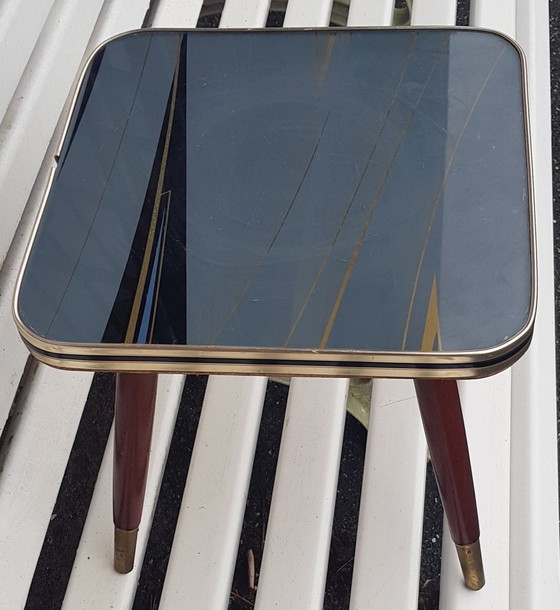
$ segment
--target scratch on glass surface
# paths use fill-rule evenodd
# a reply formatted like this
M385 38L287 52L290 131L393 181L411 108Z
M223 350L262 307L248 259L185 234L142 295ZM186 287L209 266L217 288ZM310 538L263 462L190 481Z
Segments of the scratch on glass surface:
M437 194L435 200L429 225L426 234L416 273L412 291L406 320L401 349L405 350L415 298L417 290L419 279L436 214L443 196L443 191L453 165L456 154L468 125L481 96L487 85L505 50L505 47L498 55L487 75L471 107L460 132L453 148L448 162Z
M325 329L320 345L321 348L325 348L330 335L344 295L368 229L374 214L403 142L407 134L420 102L423 98L424 94L444 51L442 48L437 55L423 85L419 96L416 103L403 131L402 135L383 177L371 206L359 239L347 268ZM406 70L406 65L397 89L398 92ZM407 62L407 64L412 53L412 48ZM449 35L446 41L446 44L449 40Z
M227 315L224 321L212 339L212 344L216 343L217 340L224 330L227 324L241 303L246 293L262 268L267 258L278 238L297 199L314 160L321 141L325 131L330 114L330 109L326 115L321 130L303 174L295 193L286 211L283 216L279 226L274 235L271 242L261 260L257 263L251 276L242 289L235 303Z

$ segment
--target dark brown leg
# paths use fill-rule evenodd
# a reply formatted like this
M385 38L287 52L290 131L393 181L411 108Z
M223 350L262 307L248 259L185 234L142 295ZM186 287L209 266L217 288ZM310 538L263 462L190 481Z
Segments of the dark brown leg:
M415 381L417 396L431 458L452 538L456 545L466 585L469 589L478 590L485 584L479 540L480 536L477 508L468 448L457 384L455 380L435 380L423 379Z
M115 531L114 568L121 573L128 573L133 569L138 528L141 518L147 474L157 385L157 374L149 373L116 373L114 465L113 476L113 516Z

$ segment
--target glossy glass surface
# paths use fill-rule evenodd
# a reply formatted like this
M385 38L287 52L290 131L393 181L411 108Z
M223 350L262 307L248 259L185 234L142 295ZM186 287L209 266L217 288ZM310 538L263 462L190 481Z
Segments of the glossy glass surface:
M487 32L405 29L368 31L138 32L111 41L96 54L82 85L48 199L21 284L17 309L22 324L35 335L53 342L287 348L311 350L420 351L456 352L487 349L509 340L528 324L532 298L527 154L520 57L516 48L500 36Z

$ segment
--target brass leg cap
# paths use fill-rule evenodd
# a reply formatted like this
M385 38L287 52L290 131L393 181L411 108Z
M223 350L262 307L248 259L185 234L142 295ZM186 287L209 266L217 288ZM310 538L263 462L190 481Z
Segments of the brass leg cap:
M114 536L114 569L118 572L124 574L128 573L133 570L134 564L135 552L138 532L137 528L133 530L123 530L115 527Z
M485 585L485 579L480 544L478 540L470 545L456 545L456 547L464 577L464 581L467 588L473 590L479 590Z

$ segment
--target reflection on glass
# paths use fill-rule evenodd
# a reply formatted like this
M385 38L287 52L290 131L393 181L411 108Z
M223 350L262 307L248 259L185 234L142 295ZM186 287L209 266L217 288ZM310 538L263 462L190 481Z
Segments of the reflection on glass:
M21 286L18 308L22 321L36 334L54 341L385 351L471 351L498 345L523 329L529 316L531 293L527 169L520 58L516 49L504 39L492 33L406 29L369 31L141 32L112 40L93 59L80 93L48 201Z

